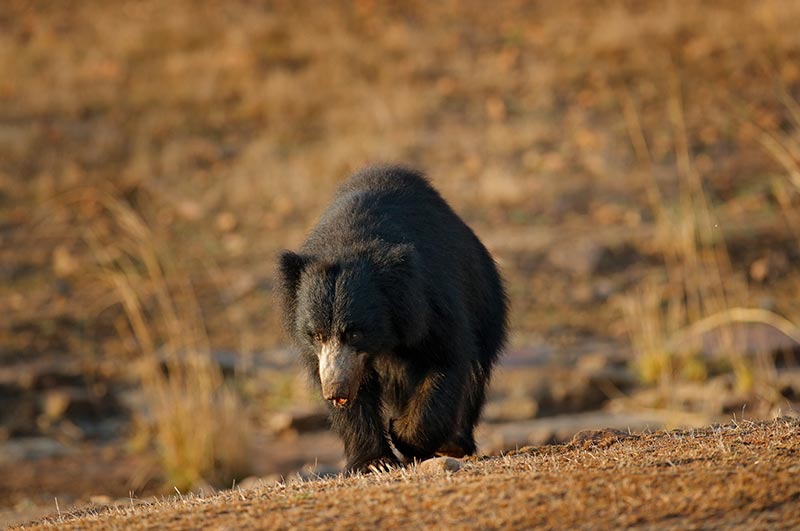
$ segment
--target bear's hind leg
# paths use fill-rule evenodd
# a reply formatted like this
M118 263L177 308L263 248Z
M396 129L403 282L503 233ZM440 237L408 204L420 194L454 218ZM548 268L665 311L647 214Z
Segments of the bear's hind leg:
M474 437L474 428L480 417L484 405L487 383L484 373L480 365L476 363L472 371L470 389L464 409L460 416L461 422L457 433L453 436L437 450L436 455L460 458L469 455L474 455L477 449Z
M401 416L391 419L389 423L389 433L396 449L408 459L427 459L434 456L437 451L450 441L453 433L460 431L459 420L463 418L464 386L465 375L455 367L449 369L432 371L425 375L406 405ZM472 447L461 448L465 451L474 450L474 441ZM465 438L457 443L469 443Z

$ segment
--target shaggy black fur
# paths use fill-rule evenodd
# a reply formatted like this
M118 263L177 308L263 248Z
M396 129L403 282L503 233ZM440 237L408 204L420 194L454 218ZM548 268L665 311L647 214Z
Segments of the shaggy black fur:
M352 176L343 184L298 253L284 251L278 263L285 327L298 346L313 383L320 389L319 345L330 340L365 355L356 397L343 408L330 407L332 425L344 441L348 470L365 470L374 462L397 462L390 443L402 454L404 461L429 458L435 454L468 455L476 452L473 430L480 416L491 370L506 339L507 299L495 263L485 247L420 173L398 167L370 167Z

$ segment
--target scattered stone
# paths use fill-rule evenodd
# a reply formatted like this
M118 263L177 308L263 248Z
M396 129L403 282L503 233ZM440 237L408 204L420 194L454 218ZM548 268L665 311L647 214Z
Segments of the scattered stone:
M341 473L341 469L332 465L318 464L307 464L293 476L290 481L295 482L312 481L336 476Z
M609 399L606 392L592 385L592 379L590 374L585 372L564 370L559 378L553 378L549 383L549 396L540 402L541 409L552 414L576 412L599 409Z
M654 409L661 409L675 411L683 411L686 418L693 414L689 412L701 412L711 416L723 414L724 403L732 395L733 379L731 375L721 375L704 381L673 381L668 388L661 388L657 387L632 389L625 396L621 396L609 401L608 408L618 412L623 412L636 407Z
M609 398L615 395L627 392L635 387L639 382L635 374L626 366L617 367L609 366L591 373L589 377L589 383L592 387L605 395Z
M62 441L70 443L78 442L84 440L86 437L86 433L81 427L67 419L61 419L54 428L56 438Z
M450 457L436 457L421 462L416 465L416 470L423 474L439 474L447 472L455 472L461 469L463 465L461 460Z
M479 446L484 454L497 454L532 445L537 446L569 442L575 434L584 430L618 430L625 433L649 430L654 431L662 428L670 419L666 415L660 415L656 412L646 414L600 411L554 416L525 421L502 424L486 424L479 426L478 439Z
M277 474L271 474L263 477L253 476L249 476L240 481L235 484L235 488L242 490L248 490L267 485L284 482L284 478Z
M248 476L234 485L234 489L245 490L250 490L262 486L266 483L263 478L255 476Z
M572 437L571 444L581 446L585 448L592 446L606 447L620 440L632 437L630 433L614 428L581 430Z
M13 463L25 460L40 459L61 456L71 453L71 449L58 441L47 437L20 437L8 440L0 446L0 463Z
M492 401L488 402L485 407L483 415L483 421L497 423L532 419L536 417L539 408L537 402L529 398L524 397L520 398L510 398Z
M71 401L69 393L63 389L53 389L47 391L44 395L42 401L42 413L48 420L53 421L62 418L69 406Z
M276 413L268 420L268 428L272 434L281 435L295 433L301 433L328 429L329 425L328 415L325 411L319 408L312 407L310 408L293 408Z
M612 362L609 355L604 352L599 352L595 353L586 353L578 357L577 362L577 367L580 371L595 373L601 371L610 366Z
M196 480L192 486L191 492L202 497L215 494L217 492L218 492L216 488L207 481L203 479L198 479L200 480Z
M547 256L549 262L558 269L580 276L589 276L596 271L603 257L604 249L603 247L590 239L584 239L571 242L565 241L561 241L551 249Z
M97 505L108 505L112 504L114 500L110 496L104 495L94 495L89 498L90 503Z
M794 340L779 330L768 324L759 322L724 323L717 327L692 336L680 337L667 346L668 350L677 352L697 351L712 359L727 359L730 351L730 344L734 344L740 352L748 355L757 356L767 352L777 359L780 353L790 353L787 357L791 362L791 353L800 348Z

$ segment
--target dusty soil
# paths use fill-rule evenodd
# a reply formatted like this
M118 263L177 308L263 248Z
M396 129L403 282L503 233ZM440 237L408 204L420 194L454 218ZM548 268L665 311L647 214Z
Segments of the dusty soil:
M0 508L18 514L96 495L145 497L151 445L141 457L126 454L133 428L93 431L112 414L141 421L142 411L122 400L143 355L141 339L131 329L112 279L123 269L142 270L141 247L152 248L168 267L167 279L190 282L193 299L172 331L158 312L158 289L148 275L132 280L158 346L180 343L180 331L200 329L212 350L228 352L244 367L284 346L272 290L274 253L298 245L343 176L369 162L393 160L424 168L445 197L484 240L504 270L512 306L512 353L526 350L569 359L562 372L576 381L574 369L607 344L626 354L635 350L621 308L642 295L653 280L669 294L676 286L661 286L673 243L687 232L666 233L662 216L687 219L683 195L688 176L698 177L715 221L713 233L728 249L723 280L727 304L766 309L800 324L800 190L796 164L800 161L800 4L795 0L747 0L739 2L586 1L538 2L462 0L458 2L319 2L173 1L43 3L9 0L0 3L0 230L0 443L29 437L66 438L78 451L39 461L21 460L0 466ZM730 362L702 358L688 394L669 384L647 400L632 396L629 409L672 409L684 423L688 413L764 412L764 419L800 400L800 385L776 383L771 359L754 358L775 348L747 349L750 390L731 401ZM293 380L273 371L236 384L257 427L278 407L299 402ZM536 417L586 410L585 386L566 387L541 399L509 389L501 396L518 417L523 397ZM255 475L315 460L319 453L300 444L288 454L277 443L263 451L275 469L249 471ZM65 387L92 419L87 426L57 409ZM597 389L600 399L626 397L636 382L623 378ZM114 204L146 225L147 239L139 243ZM472 478L495 465L471 463L455 477ZM442 494L446 480L426 479L448 503L457 497ZM79 367L77 374L54 371L65 359ZM301 503L281 514L292 520L308 508ZM696 350L687 349L689 364L697 370ZM780 363L796 367L800 352L795 354ZM266 490L263 496L280 501L279 490ZM531 442L530 423L519 437ZM117 445L106 452L91 445Z
M152 502L134 501L121 506L68 510L17 529L293 529L299 527L314 529L605 529L796 529L800 524L800 421L785 418L770 422L741 422L690 431L672 431L638 436L603 430L577 436L569 445L524 448L504 456L468 459L456 471L430 470L422 466L359 477L326 479L287 485L278 483L206 496L187 496Z

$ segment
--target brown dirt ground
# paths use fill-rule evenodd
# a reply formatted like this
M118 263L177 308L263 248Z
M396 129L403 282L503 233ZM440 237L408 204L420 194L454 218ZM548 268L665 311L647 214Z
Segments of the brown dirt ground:
M732 269L726 284L738 288L730 304L770 308L795 323L800 322L800 232L800 186L788 177L800 154L800 4L795 0L743 0L739 2L588 1L538 2L461 0L457 2L260 2L242 1L32 2L7 0L0 5L0 219L0 362L20 371L20 362L51 355L128 368L142 356L112 283L101 279L109 266L89 243L95 235L103 251L131 247L128 233L103 201L112 196L140 216L152 232L152 246L174 265L174 276L191 281L213 348L253 354L282 345L272 291L273 258L278 249L297 246L342 177L368 162L397 160L425 169L451 204L474 228L500 262L509 285L514 347L542 343L569 351L592 337L627 342L627 327L618 308L652 277L663 277L663 238L655 213L678 211L684 168L675 160L684 142L726 241ZM28 498L51 506L54 493L125 495L127 460L111 458L29 463L0 470L14 490L0 488L0 507ZM308 499L273 516L285 528L338 493L345 504L352 500L337 483L263 490L264 503L237 516L244 522L280 504L280 493ZM571 522L550 502L531 508L534 522ZM597 497L595 526L613 522L601 509L625 515L624 505ZM453 501L444 478L431 478L431 505ZM469 481L484 470L505 478L491 462L470 465L453 477ZM788 146L792 160L777 159L763 144L768 138ZM150 278L137 284L149 311L157 307ZM477 527L484 517L515 528L512 511L502 518L487 512L471 520ZM158 527L160 505L135 514ZM171 339L155 315L152 327L160 345ZM538 483L514 496L544 496ZM695 507L682 498L675 506L685 515ZM496 508L504 491L486 490ZM359 483L365 489L384 487L374 478ZM247 405L260 412L264 404L250 395ZM554 260L553 249L564 247L568 257ZM6 426L0 426L0 438L17 436ZM537 475L557 475L537 463ZM573 450L553 450L556 461ZM371 518L396 505L370 510ZM387 478L400 491L406 482ZM301 524L320 524L318 515Z
M189 496L63 513L16 529L292 529L299 527L314 529L603 529L797 529L800 523L800 420L784 418L769 422L745 421L693 431L674 431L632 436L602 431L567 445L524 448L504 456L468 459L457 472L428 473L412 468L353 478L338 477L302 483L265 485L246 490L227 491L207 497Z

